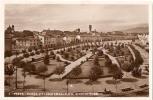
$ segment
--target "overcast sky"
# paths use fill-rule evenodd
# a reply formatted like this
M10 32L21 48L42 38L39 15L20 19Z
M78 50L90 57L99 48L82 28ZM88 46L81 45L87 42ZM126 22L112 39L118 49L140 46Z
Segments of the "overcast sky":
M89 24L93 25L93 29L95 29L98 31L109 31L120 30L136 26L140 24L148 24L148 6L146 5L63 5L55 5L51 4L49 5L6 5L5 8L5 28L10 24L14 24L16 30L30 30L41 31L44 29L49 29L47 28L54 29L63 30L67 30L71 31L77 28L80 28L82 32L83 31L88 31L88 26Z

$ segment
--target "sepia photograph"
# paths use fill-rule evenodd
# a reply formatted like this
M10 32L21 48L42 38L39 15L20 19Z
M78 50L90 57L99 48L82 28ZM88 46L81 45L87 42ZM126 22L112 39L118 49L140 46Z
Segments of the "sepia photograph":
M4 96L7 97L149 97L149 52L150 54L149 45L149 5L145 4L5 4L5 9L4 14L5 20L4 29L5 27L4 38L5 45L4 52Z

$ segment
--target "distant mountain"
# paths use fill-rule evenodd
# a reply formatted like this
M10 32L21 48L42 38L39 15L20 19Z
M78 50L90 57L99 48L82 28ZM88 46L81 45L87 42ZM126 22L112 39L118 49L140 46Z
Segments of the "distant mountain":
M124 30L123 31L123 32L130 33L148 33L149 31L149 29L148 24L140 24L142 25L135 26L135 27Z

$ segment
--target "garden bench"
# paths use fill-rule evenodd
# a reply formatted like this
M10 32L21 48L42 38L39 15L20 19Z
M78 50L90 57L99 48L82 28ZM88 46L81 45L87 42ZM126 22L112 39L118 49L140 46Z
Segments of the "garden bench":
M125 88L121 90L124 92L133 90L135 89L129 88Z

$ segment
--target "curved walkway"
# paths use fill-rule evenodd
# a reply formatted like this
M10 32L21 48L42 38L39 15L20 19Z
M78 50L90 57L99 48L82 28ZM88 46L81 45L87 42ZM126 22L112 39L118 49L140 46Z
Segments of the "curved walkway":
M136 58L135 54L130 46L127 46L130 52L131 53L134 60L134 62Z
M118 62L115 57L114 57L107 53L105 49L102 49L103 53L109 57L113 64L116 64L120 69L120 66Z
M80 65L82 61L86 61L86 58L88 58L92 56L93 55L92 52L88 52L86 55L75 61L70 63L69 65L65 67L65 72L64 73L59 75L54 74L48 78L53 79L60 79L64 78L67 74L71 72L76 66Z
M140 52L140 54L142 57L144 61L143 64L149 64L149 53L145 51L145 50L134 44L133 45L135 48L136 49Z

